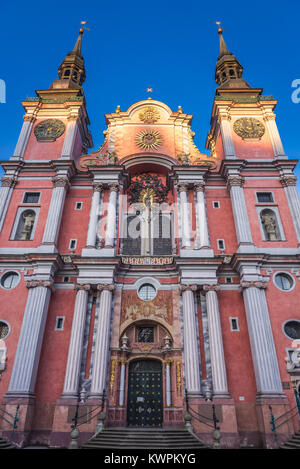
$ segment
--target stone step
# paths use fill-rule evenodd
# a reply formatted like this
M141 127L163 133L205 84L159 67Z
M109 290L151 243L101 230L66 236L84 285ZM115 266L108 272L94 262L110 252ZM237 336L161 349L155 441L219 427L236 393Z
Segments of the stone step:
M280 449L300 449L300 432L296 432L291 439L286 442L282 445L281 444Z
M0 437L0 449L12 449L15 447L10 443L8 442L4 439Z
M126 428L122 429L118 428L108 428L94 437L93 437L85 443L81 445L81 449L95 449L99 448L114 449L204 449L208 447L195 436L186 430L184 429L167 430L161 429L143 429L139 430Z

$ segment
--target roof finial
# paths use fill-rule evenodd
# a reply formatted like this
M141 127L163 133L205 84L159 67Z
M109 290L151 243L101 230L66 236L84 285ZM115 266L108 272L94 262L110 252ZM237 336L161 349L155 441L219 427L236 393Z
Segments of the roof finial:
M218 29L219 38L220 42L220 56L218 57L222 57L222 56L227 54L231 54L228 50L222 34L224 30L223 29L220 25L223 24L219 21L214 22L219 26Z
M82 36L84 32L84 29L88 30L90 29L86 27L83 25L87 24L87 21L82 21L80 22L81 26L79 30L79 35L77 39L76 43L74 47L73 52L74 53L78 55L81 55L81 48Z

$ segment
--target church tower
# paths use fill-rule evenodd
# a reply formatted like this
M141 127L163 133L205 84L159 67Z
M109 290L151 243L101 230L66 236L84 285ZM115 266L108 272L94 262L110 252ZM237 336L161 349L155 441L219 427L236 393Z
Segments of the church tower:
M293 171L297 163L285 154L275 120L276 100L246 82L242 65L225 44L223 30L219 28L220 53L216 65L216 87L206 148L208 154L201 152L194 143L193 116L180 107L174 111L165 103L149 98L134 103L127 109L117 108L105 115L106 126L103 143L97 150L87 153L93 145L83 86L86 74L82 50L83 28L72 51L67 54L58 69L58 78L45 90L40 90L22 103L25 111L24 121L14 154L2 164L6 174L2 179L0 206L0 366L0 407L13 416L18 409L19 419L15 437L19 445L36 442L58 447L69 445L71 424L78 418L81 424L80 443L87 443L97 429L117 428L121 439L133 429L140 433L154 428L159 435L180 435L180 445L190 429L207 445L213 445L212 430L218 418L224 448L239 448L241 443L256 447L274 447L269 405L277 418L294 407L300 384L300 318L298 312L300 293L299 281L300 203ZM280 442L288 439L296 428L292 422L281 426L278 435ZM2 436L9 436L11 428L0 420ZM113 434L104 430L104 439Z

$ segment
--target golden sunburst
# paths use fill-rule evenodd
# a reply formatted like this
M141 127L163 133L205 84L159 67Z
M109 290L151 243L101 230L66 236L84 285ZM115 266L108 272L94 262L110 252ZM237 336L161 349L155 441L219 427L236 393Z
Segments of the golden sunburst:
M152 150L157 148L161 145L163 140L161 135L160 135L158 131L157 131L149 129L142 131L137 134L136 138L136 142L138 146L146 150Z

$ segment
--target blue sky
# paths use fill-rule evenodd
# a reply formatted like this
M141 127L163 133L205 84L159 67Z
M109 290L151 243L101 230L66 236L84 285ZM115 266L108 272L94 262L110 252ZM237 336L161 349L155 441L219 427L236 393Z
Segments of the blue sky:
M42 3L34 0L27 2L6 2L1 8L1 33L2 41L0 78L6 82L6 104L0 104L0 160L6 160L12 155L22 124L23 109L20 103L27 96L35 96L35 89L46 89L57 76L57 69L67 52L72 49L77 37L80 20L86 20L90 29L83 37L83 54L85 59L87 78L84 84L95 150L102 144L105 125L104 114L114 111L118 104L124 111L134 102L148 97L145 90L149 84L155 89L152 97L166 103L175 111L180 104L184 111L194 115L192 129L196 133L195 141L200 151L204 150L206 136L209 129L211 111L215 88L214 75L219 48L216 20L223 22L225 40L230 51L234 53L244 67L244 77L251 86L264 88L263 94L271 94L279 101L276 110L278 126L286 153L291 158L300 158L299 126L300 122L300 105L292 102L292 81L300 78L299 55L299 31L298 8L296 2L287 2L277 9L273 1L232 2L168 1L163 0L147 2L135 1L61 2ZM300 176L300 168L295 173Z

